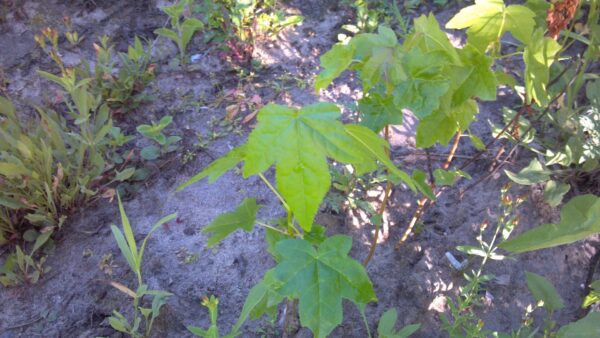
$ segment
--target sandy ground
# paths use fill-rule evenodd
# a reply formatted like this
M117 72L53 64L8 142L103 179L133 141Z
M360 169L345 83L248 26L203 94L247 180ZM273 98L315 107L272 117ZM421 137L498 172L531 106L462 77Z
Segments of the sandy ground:
M244 179L234 172L229 172L213 185L201 182L175 194L175 188L212 161L243 142L250 129L243 125L241 135L230 132L210 143L208 150L199 152L195 159L184 165L178 157L173 159L124 204L138 238L143 238L155 221L168 214L178 212L178 219L155 233L149 243L144 262L144 277L150 287L173 292L156 326L156 337L189 337L185 325L208 326L208 313L200 304L201 296L215 294L220 300L219 323L225 333L236 320L248 291L275 262L266 251L263 230L235 233L214 249L206 249L206 237L199 231L219 214L232 210L246 197L255 197L264 206L259 213L262 218L275 218L284 214L277 200L258 178ZM372 332L382 312L392 307L398 309L400 326L421 322L422 328L414 337L442 337L440 316L447 311L444 296L455 296L465 279L450 267L444 255L448 251L462 258L455 249L457 245L474 244L481 222L494 219L498 210L499 188L508 181L498 174L470 190L460 199L459 192L469 181L446 191L424 217L422 231L410 238L400 250L394 249L414 209L415 197L408 189L395 188L386 217L386 231L367 270L373 282L379 301L368 305L366 313ZM112 280L133 286L135 281L120 253L110 231L110 224L120 224L116 204L104 201L75 212L57 236L55 249L47 259L52 271L36 285L0 289L0 337L120 337L109 327L107 318L114 309L129 314L130 301L107 283ZM123 50L135 34L152 38L152 31L165 21L155 2L98 2L98 7L52 1L43 4L26 0L20 7L26 18L9 13L9 22L0 25L0 39L5 47L0 53L0 64L11 82L9 91L25 116L30 110L27 105L44 103L52 92L36 73L37 69L51 69L51 64L36 48L33 35L37 29L59 21L64 13L72 16L77 27L85 31L86 41L78 48L64 53L74 64L80 57L93 58L91 43L102 34L110 34L118 49ZM281 33L276 39L258 42L254 55L265 66L244 88L247 96L258 94L263 101L302 105L321 100L335 102L343 107L347 117L360 93L351 75L345 75L317 97L312 88L312 79L318 72L318 57L332 46L340 26L350 20L348 9L329 1L291 1L289 11L305 15L305 23ZM561 324L577 317L589 260L597 251L598 241L589 240L566 247L519 255L515 261L490 262L487 272L502 277L507 283L489 283L484 288L494 299L478 309L488 329L506 331L518 328L526 305L534 301L525 287L524 271L531 271L544 275L556 285L567 306L556 315ZM191 147L198 132L207 134L214 130L214 121L225 117L224 105L214 107L210 105L222 90L232 90L239 84L235 72L214 53L195 40L188 54L201 54L203 58L197 70L186 72L163 70L148 90L156 98L121 124L132 134L136 125L171 113L176 121L169 131L185 137L184 147ZM367 255L373 230L353 212L345 210L337 214L325 210L316 220L327 227L328 234L346 234L353 237L352 257L361 260ZM408 115L406 125L394 127L392 140L394 160L406 170L426 169L426 160L414 146L414 119ZM544 206L535 190L519 211L522 217L518 232L547 221L557 221L557 212ZM509 91L497 103L480 105L481 112L471 130L485 140L491 139L488 120L499 123L501 106L515 103ZM366 337L366 332L358 312L351 303L345 303L344 323L332 333L331 337ZM244 325L243 337L281 337L281 322L264 319ZM154 53L163 67L178 51L162 40ZM486 175L491 161L484 159L467 170L475 180ZM296 80L287 80L285 90L275 90L271 84L283 77L308 82L307 88L298 88ZM100 263L108 254L112 254L112 276L100 270ZM468 157L476 151L463 142L459 155ZM440 21L446 20L456 9L451 8L437 14ZM514 171L529 162L525 155L515 163ZM311 337L309 330L301 329L296 337ZM434 151L442 153L447 149L438 146ZM90 230L98 230L94 235L83 234ZM528 187L514 193L531 192Z

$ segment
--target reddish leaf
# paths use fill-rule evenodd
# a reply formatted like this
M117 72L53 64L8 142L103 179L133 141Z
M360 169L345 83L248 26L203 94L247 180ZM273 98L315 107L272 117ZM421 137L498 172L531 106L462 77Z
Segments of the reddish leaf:
M579 4L579 0L564 0L564 1L555 3L548 11L546 20L550 37L556 40L559 35L561 30L565 29L573 18L575 14Z

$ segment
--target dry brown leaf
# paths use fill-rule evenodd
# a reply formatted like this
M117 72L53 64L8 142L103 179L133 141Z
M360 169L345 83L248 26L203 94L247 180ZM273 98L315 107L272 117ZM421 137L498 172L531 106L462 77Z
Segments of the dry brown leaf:
M233 120L238 114L240 110L240 106L237 104L234 104L230 105L225 108L226 112L226 119L230 121L234 121Z
M116 190L112 188L108 188L102 193L101 197L107 199L109 199L109 203L112 203L113 200L116 195Z
M546 20L550 37L556 40L559 35L561 30L565 29L569 24L573 18L577 9L579 4L579 0L564 0L564 1L555 3L548 11Z
M129 296L133 298L137 297L136 296L136 293L132 290L124 285L120 283L112 281L110 281L110 284L115 288Z
M247 124L248 123L252 120L253 120L256 115L257 115L258 111L259 110L256 110L251 113L245 116L243 120L242 121L243 124Z

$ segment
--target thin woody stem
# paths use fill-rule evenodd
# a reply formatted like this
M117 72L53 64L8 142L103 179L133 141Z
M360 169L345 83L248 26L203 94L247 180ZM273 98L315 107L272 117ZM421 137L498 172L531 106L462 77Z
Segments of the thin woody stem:
M414 213L403 235L398 243L397 242L396 249L397 249L406 241L413 230L418 221L424 212L426 207L431 201L428 197L422 197L417 203L417 208ZM445 171L449 168L451 163L453 159L459 144L461 134L462 133L458 132L451 147L450 151L446 160L442 167ZM431 188L435 191L435 183L432 179L430 183ZM438 192L435 197L437 197L442 192ZM429 161L429 155L428 158Z
M363 262L363 266L367 266L374 254L375 250L377 246L380 229L380 223L383 222L383 215L385 211L386 207L391 191L392 187L392 183L388 179L382 201L376 213L381 216L381 220L375 223L375 232L373 237L368 255ZM385 133L385 140L389 142L389 125L386 125L384 133ZM386 148L386 152L389 157L389 148Z

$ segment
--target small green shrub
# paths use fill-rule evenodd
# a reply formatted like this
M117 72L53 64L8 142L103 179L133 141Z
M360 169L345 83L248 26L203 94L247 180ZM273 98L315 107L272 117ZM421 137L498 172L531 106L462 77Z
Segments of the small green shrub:
M174 135L168 136L164 135L162 131L169 125L171 124L173 120L171 116L165 116L157 123L153 122L150 126L145 124L137 126L137 131L145 137L157 143L160 146L152 145L144 147L141 151L142 158L146 160L155 160L162 154L174 151L179 147L175 144L181 141L181 137Z
M143 92L147 85L155 78L154 67L150 62L149 47L144 45L140 39L136 37L133 45L129 46L127 53L118 53L120 64L118 68L114 61L114 51L113 46L109 45L108 36L103 36L100 41L100 44L94 44L97 57L93 73L91 71L89 65L85 62L78 68L81 72L81 77L86 78L95 78L91 86L95 94L101 95L114 113L123 113L137 108L140 104L149 99Z
M184 66L187 64L186 53L187 47L192 38L195 33L204 27L204 23L198 19L186 15L189 11L189 7L193 1L190 0L180 0L179 2L173 5L163 7L162 10L169 16L171 29L167 28L160 28L155 30L155 34L168 38L175 42L179 48L181 65ZM185 19L182 21L182 15Z
M79 116L81 123L72 127L55 112L37 109L38 116L28 128L22 127L17 117L14 106L6 99L0 97L0 113L3 119L0 131L0 175L2 179L0 221L0 240L17 239L26 229L26 224L34 225L38 229L53 229L61 226L66 217L64 213L71 208L97 192L90 189L94 181L102 175L106 164L102 156L102 149L98 144L113 125L105 105L98 106L97 101L85 91L78 91L80 97L76 100L79 107L84 109ZM90 116L91 110L94 116L92 122ZM87 115L87 121L82 117Z

